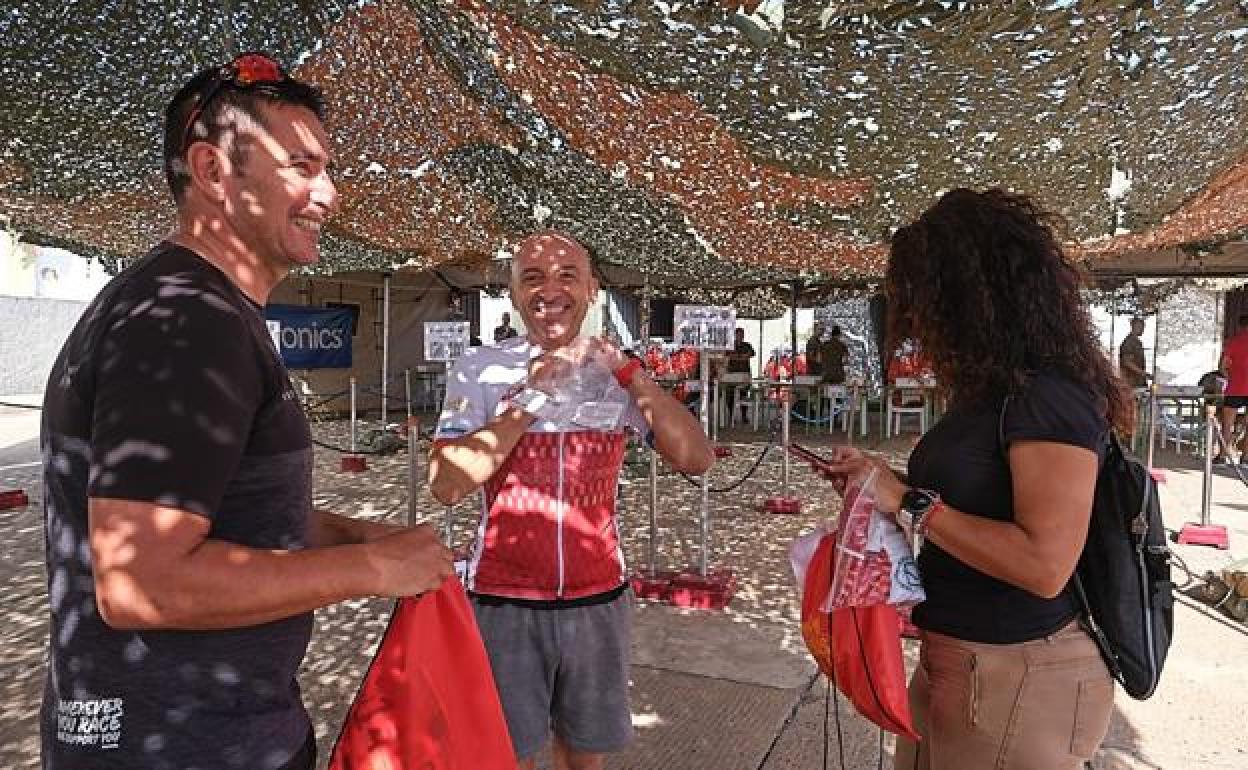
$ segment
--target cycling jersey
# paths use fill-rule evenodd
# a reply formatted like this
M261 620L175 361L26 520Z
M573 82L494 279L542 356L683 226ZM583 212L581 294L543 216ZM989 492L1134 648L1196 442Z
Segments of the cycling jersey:
M587 430L565 421L535 420L498 470L483 486L481 516L465 577L466 588L479 594L529 600L577 599L611 591L625 582L626 572L615 519L617 481L624 457L628 429L644 435L650 430L634 401L625 389L611 378L601 399L625 406L618 427L611 431ZM526 338L516 338L492 347L473 347L454 364L448 376L445 404L435 434L435 442L464 436L478 429L506 408L505 402L524 388L530 361L543 353Z

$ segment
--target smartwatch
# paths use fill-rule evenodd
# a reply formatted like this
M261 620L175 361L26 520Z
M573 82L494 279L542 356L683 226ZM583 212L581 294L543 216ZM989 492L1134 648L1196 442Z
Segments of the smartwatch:
M922 534L926 533L929 516L940 505L940 495L934 491L911 487L902 496L897 514L897 520L900 526L907 532L913 534Z

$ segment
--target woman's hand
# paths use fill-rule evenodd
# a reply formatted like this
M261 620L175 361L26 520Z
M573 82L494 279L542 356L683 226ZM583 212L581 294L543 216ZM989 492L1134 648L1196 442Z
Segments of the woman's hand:
M843 476L851 481L863 483L873 470L877 471L874 487L874 494L877 510L892 514L898 512L902 495L907 491L908 487L881 457L847 446L836 446L832 453L829 466L826 470L830 474Z

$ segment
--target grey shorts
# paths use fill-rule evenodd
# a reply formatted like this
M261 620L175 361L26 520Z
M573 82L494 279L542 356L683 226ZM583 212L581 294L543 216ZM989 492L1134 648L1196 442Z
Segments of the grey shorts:
M633 604L631 591L626 591L617 598L601 604L563 609L537 609L473 598L472 602L517 756L523 760L534 756L548 740L552 728L569 748L579 752L603 753L621 750L632 742L633 732L628 695L629 665Z

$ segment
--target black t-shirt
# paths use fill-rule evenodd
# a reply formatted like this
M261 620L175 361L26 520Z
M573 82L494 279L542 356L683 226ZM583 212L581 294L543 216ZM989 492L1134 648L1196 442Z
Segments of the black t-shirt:
M734 345L733 356L728 359L727 366L727 371L737 373L751 373L750 359L755 356L755 351L750 343L743 341Z
M88 497L154 502L190 511L210 519L209 537L258 548L295 549L305 546L311 503L311 446L309 429L286 372L268 334L261 308L246 298L220 271L190 251L166 242L119 275L86 310L56 359L46 388L41 441L44 454L46 552L51 614L50 655L41 720L44 770L133 768L266 769L280 767L299 751L311 729L295 677L311 635L311 612L253 627L216 631L122 631L103 624L96 604L88 536ZM246 591L247 586L223 585L221 591Z
M984 574L963 563L927 541L917 559L928 599L914 609L913 620L918 627L969 641L1006 644L1041 638L1061 627L1076 615L1075 601L1068 590L1053 599L1043 598ZM969 514L1005 521L1013 520L1012 486L1008 463L998 436L1001 402L987 404L955 406L918 442L909 460L908 472L911 485L936 491L952 507ZM1102 455L1107 423L1097 398L1087 387L1062 376L1044 373L1035 375L1024 392L1010 399L1005 414L1003 434L1006 445L1024 439L1083 446Z
M1120 347L1119 358L1121 374L1131 387L1143 387L1147 385L1147 378L1141 373L1145 371L1146 361L1144 349L1140 337L1130 333L1124 339ZM1134 364L1134 369L1129 369L1125 364Z

